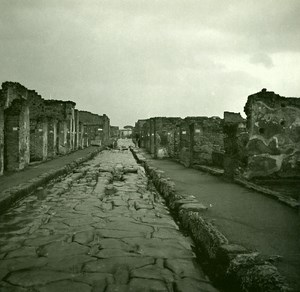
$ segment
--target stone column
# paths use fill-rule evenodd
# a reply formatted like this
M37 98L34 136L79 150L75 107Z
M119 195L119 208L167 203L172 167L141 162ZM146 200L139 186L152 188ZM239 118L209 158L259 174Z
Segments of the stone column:
M79 131L80 133L79 120L79 114L78 110L75 110L74 114L75 118L75 140L74 149L78 150L80 148L80 144L79 142L80 138Z
M57 144L56 146L57 140L57 121L54 119L48 119L48 158L53 158L56 156L57 152Z
M26 167L29 163L29 110L28 105L24 102L19 100L15 100L9 108L5 110L4 115L4 153L4 168L9 171L13 171L22 169Z
M188 121L185 121L181 123L180 128L180 142L179 159L182 164L186 167L189 167L190 165L190 139L189 126L187 122Z
M224 159L224 173L227 177L232 178L237 174L239 166L242 163L240 155L240 145L239 136L243 129L242 125L246 124L244 120L239 113L228 112L224 112L224 123L223 127L224 135L224 148L225 152Z
M46 119L42 119L38 120L31 119L30 122L30 161L38 161L45 160L47 159L48 139L48 124Z
M154 156L155 150L155 133L154 122L154 118L151 118L150 121L150 138L149 136L150 142L150 154L153 154Z
M4 170L4 111L3 107L0 106L0 175L2 175Z
M63 155L67 153L67 121L65 120L58 122L58 131L57 135L58 139L58 152Z

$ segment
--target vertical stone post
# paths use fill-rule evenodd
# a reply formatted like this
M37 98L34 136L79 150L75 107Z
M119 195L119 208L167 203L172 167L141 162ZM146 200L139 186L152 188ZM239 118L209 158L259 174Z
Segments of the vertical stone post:
M58 150L59 154L63 155L67 153L66 147L67 141L67 122L64 120L58 122L58 131L57 135L58 139Z
M11 106L7 109L6 109L4 114L5 118L5 132L4 139L5 143L4 150L4 165L6 170L11 171L20 170L26 167L29 163L29 108L27 104L23 101L19 100L15 100Z
M38 161L45 160L47 159L48 139L48 125L47 120L43 118L43 119L36 120L32 119L30 121L30 160L33 161Z
M4 109L0 104L0 175L2 175L4 170Z
M183 121L180 126L180 148L179 157L180 161L185 167L189 167L190 165L190 130L189 125L187 121Z
M75 147L74 147L76 150L80 148L80 142L79 144L80 137L80 133L79 135L80 130L79 123L79 113L77 109L76 109L74 113L75 121Z
M154 118L151 118L150 121L150 138L149 136L150 140L150 154L154 155L155 151L155 133Z
M239 154L240 153L239 148L239 141L238 137L242 128L241 125L243 125L245 122L239 113L228 112L224 112L224 122L223 126L224 138L224 148L225 152L224 159L224 173L227 177L232 178L234 177L238 170L238 168L241 162L241 158Z
M56 142L57 144L57 120L49 118L48 121L48 158L54 158L56 155L57 147Z
M84 141L83 137L84 133L84 124L81 122L79 122L79 143L78 141L79 145L79 148L82 149L84 148Z

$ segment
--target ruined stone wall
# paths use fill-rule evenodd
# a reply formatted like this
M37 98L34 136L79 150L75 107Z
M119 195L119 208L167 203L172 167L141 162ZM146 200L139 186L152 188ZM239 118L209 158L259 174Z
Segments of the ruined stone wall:
M91 126L93 127L90 129L86 127L85 131L86 135L92 135L90 136L85 136L85 140L87 141L91 141L95 139L94 126L97 125L97 131L100 131L99 132L96 138L101 140L103 144L105 144L109 143L110 137L110 119L105 114L103 115L99 115L95 114L85 111L79 111L79 121L83 123L86 126L92 125ZM87 142L83 144L87 145Z
M222 161L224 148L223 137L222 119L218 117L187 117L180 123L179 130L179 143L178 156L181 163L187 167L194 165L207 165L209 166L218 164L217 166L222 166L220 161ZM177 144L175 141L175 148L177 148Z
M45 160L47 159L48 139L48 124L47 120L43 119L37 119L39 120L31 119L30 120L30 160L31 162L36 161Z
M154 155L155 149L155 133L154 122L154 118L150 118L150 129L149 133L150 137L149 135L150 149L150 154Z
M192 118L190 119L191 127L190 125L192 148L191 147L192 154L191 158L192 160L192 164L205 165L213 165L217 163L217 159L214 159L214 154L218 154L221 159L224 149L223 122L221 118L217 117L210 117L212 118L204 117L194 119ZM222 166L221 164L217 166Z
M245 108L245 112L247 116L247 126L249 133L249 141L247 145L248 165L244 176L249 179L256 177L300 177L300 98L286 98L272 92L264 89L262 91L249 96Z
M0 106L0 175L2 175L4 170L4 108ZM0 97L2 93L2 92L0 89ZM1 101L1 97L0 99Z
M132 136L134 140L136 140L137 145L140 147L144 147L143 134L143 127L146 122L145 118L144 120L139 120L135 123L135 127L133 128L133 132Z
M119 127L117 126L110 126L110 137L113 138L118 138L119 136Z
M29 161L29 110L27 97L28 95L27 89L23 86L17 83L11 82L3 82L0 98L0 104L2 117L1 120L2 125L0 128L4 129L3 141L2 144L2 152L0 156L2 156L2 169L11 171L22 169L28 165Z
M26 100L15 99L11 104L9 108L4 111L4 142L5 140L4 149L4 169L11 171L20 170L26 167L29 163L29 130L30 126L29 117L29 109Z
M57 120L55 119L48 118L48 132L47 143L48 141L47 150L47 157L49 158L53 158L58 154L57 141Z
M141 147L146 148L146 150L150 152L150 121L151 120L147 119L144 124L142 128L142 138Z
M157 117L153 119L154 123L154 157L157 158L174 157L175 148L174 135L176 127L176 126L181 120L181 118L173 117Z
M54 157L58 154L64 154L82 147L84 134L83 125L80 121L78 112L75 108L75 103L71 101L51 100L44 100L36 91L27 89L19 83L11 82L4 82L0 91L0 176L5 169L10 171L22 169L28 165L30 161L39 161ZM98 122L98 128L104 131L98 136L103 140L109 140L110 130L109 118L105 115L101 116L90 113L86 119L86 123L92 123L95 116ZM87 145L91 144L87 141Z
M48 119L48 158L52 158L59 154L65 154L68 152L67 145L67 127L65 126L66 120L66 106L64 101L60 100L44 100L44 105L45 115Z
M224 159L224 171L225 175L232 178L236 175L240 175L246 167L247 163L247 159L246 146L249 140L248 132L246 126L246 121L241 117L240 113L224 112L224 122L223 126L224 138L224 148L225 152Z
M179 131L179 151L178 149L179 155L179 160L184 166L189 167L191 164L191 147L190 124L188 119L184 119L180 124Z
M48 159L47 158L48 129L47 120L45 117L45 112L44 101L41 96L37 94L34 90L28 90L27 99L29 108L30 116L30 161L36 161Z

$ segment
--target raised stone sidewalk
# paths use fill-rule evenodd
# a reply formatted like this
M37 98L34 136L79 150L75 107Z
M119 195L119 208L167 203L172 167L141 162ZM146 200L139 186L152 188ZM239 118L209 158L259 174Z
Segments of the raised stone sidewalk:
M21 201L16 207L3 214L0 219L0 291L78 291L82 292L89 291L168 291L172 292L217 291L211 284L198 264L192 249L193 242L181 233L170 215L164 202L149 182L142 167L138 166L130 152L126 151L103 151L94 158L75 169L72 173L52 183L45 188Z
M58 157L52 160L41 163L36 165L32 165L19 172L15 172L0 176L0 212L12 206L15 202L34 191L38 188L41 187L51 180L59 176L67 173L84 162L92 158L103 149L99 147L90 147L76 151L67 155Z

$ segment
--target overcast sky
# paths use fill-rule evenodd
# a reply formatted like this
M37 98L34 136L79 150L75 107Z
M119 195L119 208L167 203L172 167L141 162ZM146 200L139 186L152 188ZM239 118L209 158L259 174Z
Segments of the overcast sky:
M111 124L122 126L134 123L137 119L155 116L222 116L225 110L242 112L247 96L264 88L285 96L300 96L300 0L234 0L230 1L218 0L127 0L79 0L0 0L0 81L16 81L31 89L38 91L43 97L76 101L78 109L86 110L101 114L106 113L111 119Z

